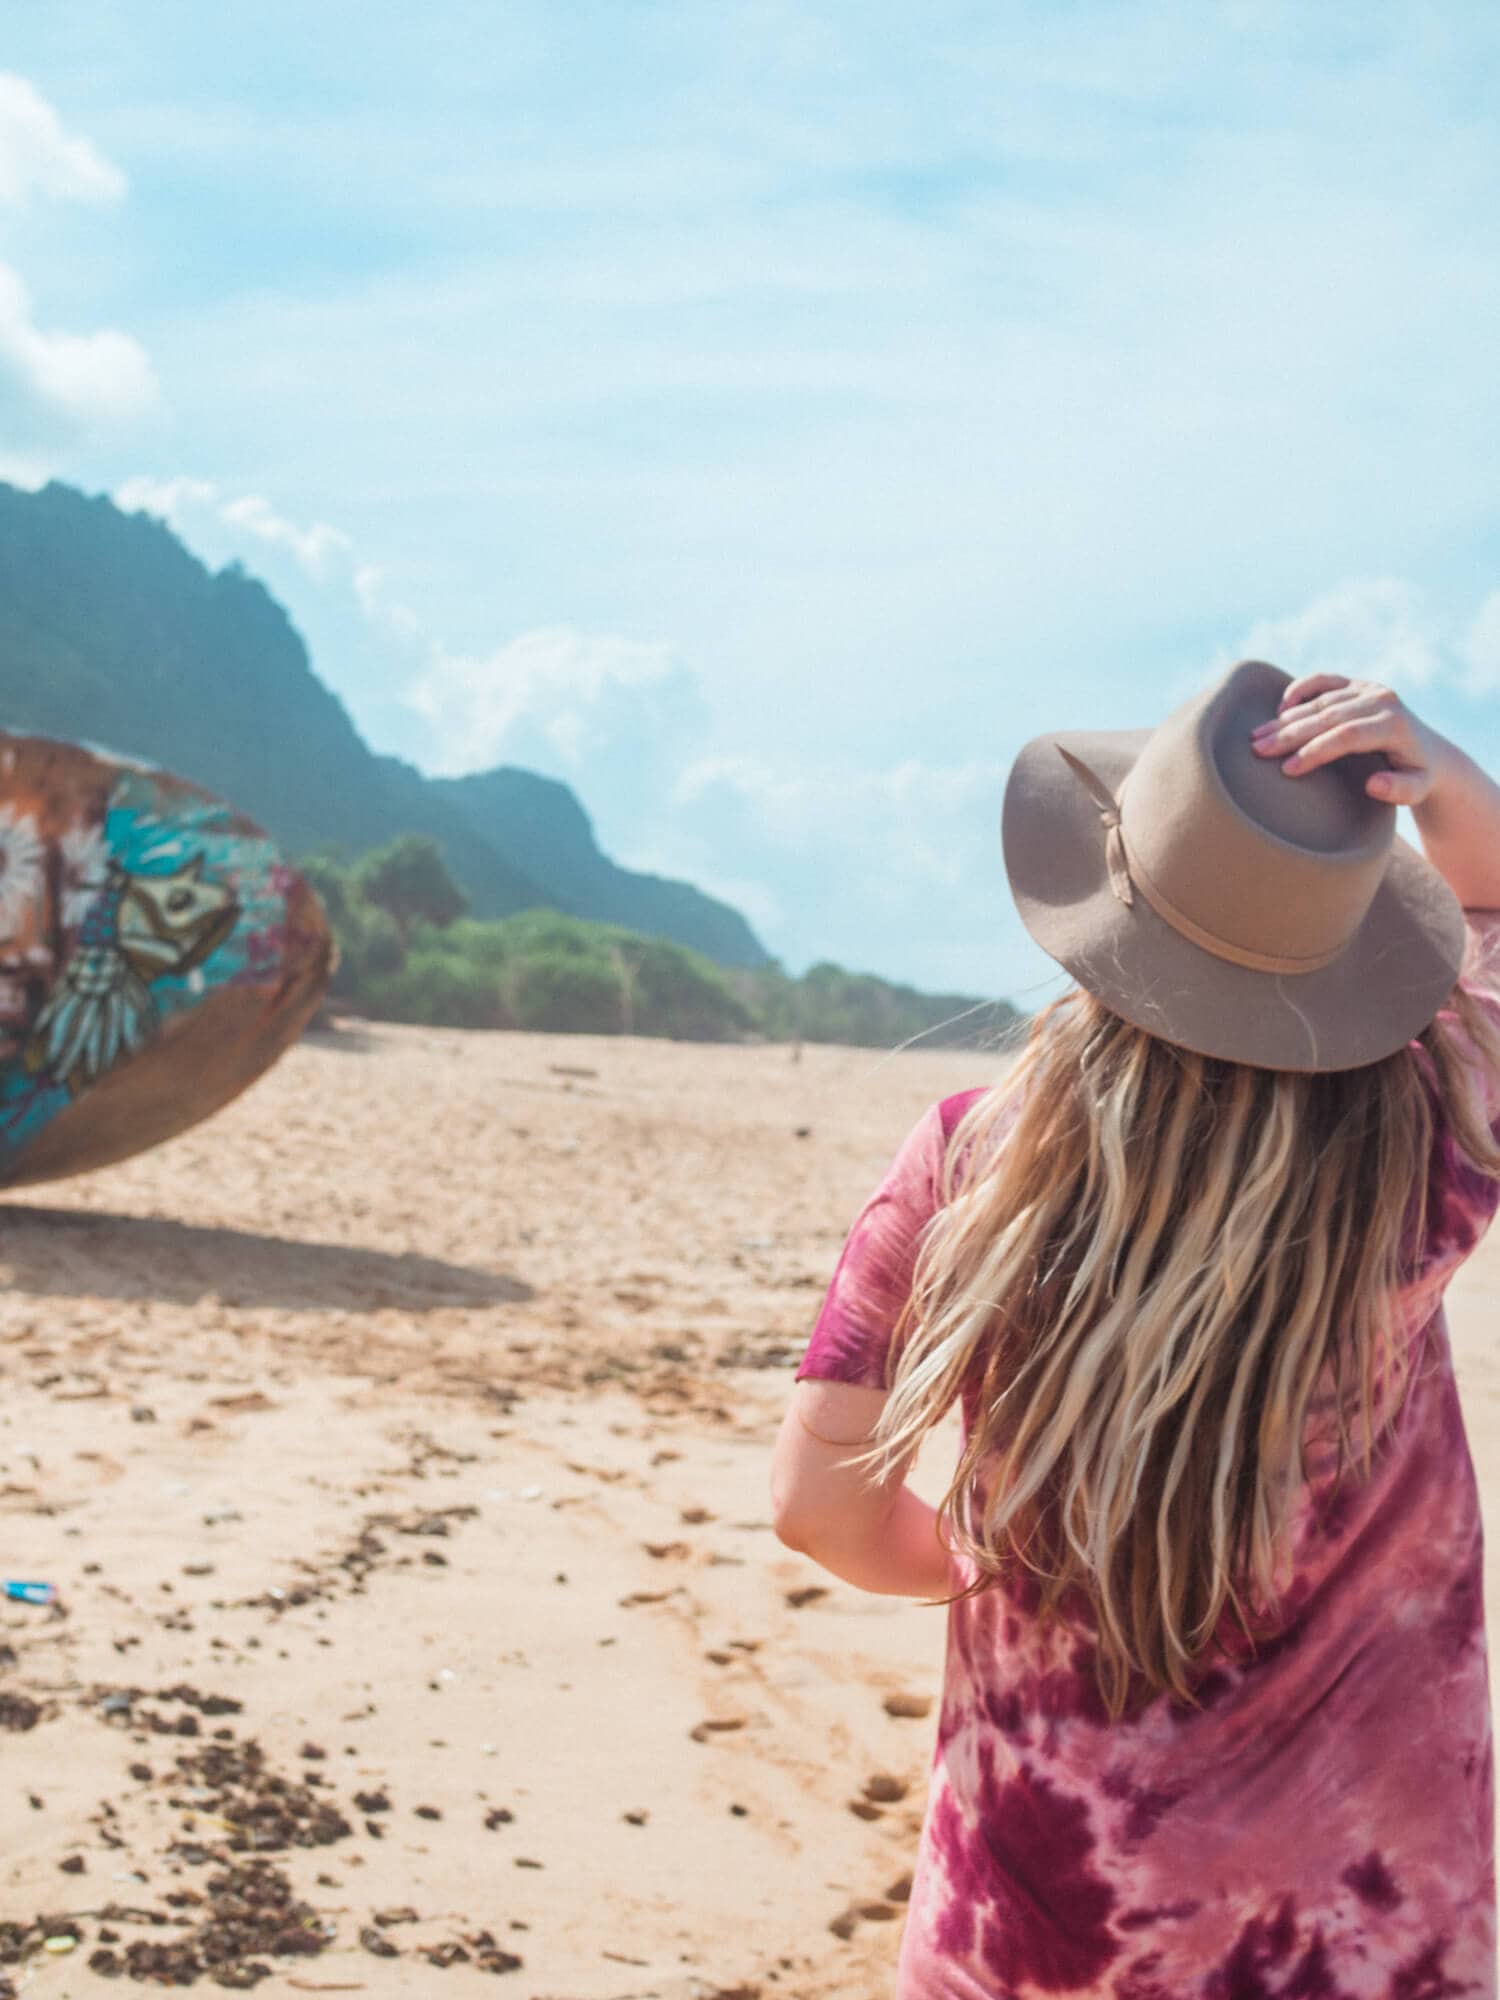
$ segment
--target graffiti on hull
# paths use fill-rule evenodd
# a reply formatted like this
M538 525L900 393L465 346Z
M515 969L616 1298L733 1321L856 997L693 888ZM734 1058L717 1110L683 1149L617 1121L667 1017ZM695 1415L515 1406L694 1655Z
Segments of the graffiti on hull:
M46 1074L76 1095L152 1037L160 1020L150 984L166 972L187 973L200 967L233 931L239 908L231 891L222 884L204 880L202 854L187 866L162 878L132 876L111 862L106 883L81 926L76 947L63 966L56 989L39 1014L22 1053L25 1067L33 1075Z
M0 736L0 1172L45 1124L170 1028L173 1020L229 985L275 988L286 972L326 946L306 887L257 828L210 795L165 773L50 739Z

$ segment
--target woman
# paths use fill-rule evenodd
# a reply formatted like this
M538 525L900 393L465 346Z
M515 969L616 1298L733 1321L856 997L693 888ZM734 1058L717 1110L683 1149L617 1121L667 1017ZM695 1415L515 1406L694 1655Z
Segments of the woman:
M1491 1755L1477 1491L1454 1384L1441 1295L1500 1203L1500 788L1382 687L1329 674L1300 680L1250 660L1151 731L1068 733L1027 744L1006 788L1003 847L1011 886L1027 928L1077 983L1035 1019L1022 1054L999 1083L932 1107L855 1223L803 1360L776 1449L772 1493L779 1538L863 1589L949 1601L943 1706L897 1982L902 2000L974 2000L1084 1993L1138 2000L1440 2000L1495 1992ZM917 1443L958 1399L965 1445L944 1502L934 1511L902 1483ZM1427 859L1394 836L1398 804L1412 807Z

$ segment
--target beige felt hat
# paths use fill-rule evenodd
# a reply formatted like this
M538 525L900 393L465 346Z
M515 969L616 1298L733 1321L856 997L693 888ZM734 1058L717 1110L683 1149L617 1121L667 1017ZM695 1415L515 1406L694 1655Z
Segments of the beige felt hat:
M1295 778L1251 749L1251 728L1275 715L1289 676L1266 662L1246 660L1150 730L1064 732L1034 738L1020 751L1007 784L1003 813L1004 860L1019 913L1035 941L1108 1008L1164 1039L1208 1055L1266 1068L1321 1072L1359 1067L1394 1053L1429 1024L1456 982L1466 938L1460 905L1437 871L1395 833L1396 809L1363 790L1381 756L1349 756Z

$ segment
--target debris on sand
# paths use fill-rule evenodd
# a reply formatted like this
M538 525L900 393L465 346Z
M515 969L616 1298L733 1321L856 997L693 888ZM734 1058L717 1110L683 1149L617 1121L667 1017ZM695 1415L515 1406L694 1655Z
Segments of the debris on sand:
M221 1986L248 1988L273 1975L271 1967L257 1962L258 1956L315 1956L333 1941L335 1926L294 1894L287 1876L270 1862L257 1858L230 1866L207 1879L205 1915L187 1933L170 1940L135 1939L120 1953L107 1944L90 1954L89 1968L108 1977L122 1972L133 1979L162 1984L191 1984L205 1974Z
M334 1924L296 1897L286 1876L270 1862L257 1858L227 1866L209 1878L204 1892L183 1891L168 1899L175 1904L196 1906L202 1913L171 1938L137 1937L122 1944L118 1925L164 1927L183 1918L168 1911L110 1903L85 1913L99 1920L98 1941L86 1963L97 1976L161 1985L192 1986L205 1977L221 1987L247 1989L274 1975L265 1957L314 1956L334 1940ZM79 1918L69 1915L42 1914L27 1923L0 1921L0 1965L20 1965L43 1953L51 1955L83 1946L87 1938ZM0 1974L0 1995L16 1991Z
M797 1587L783 1593L784 1600L790 1608L799 1609L818 1601L830 1595L828 1587L813 1584Z
M486 1929L470 1933L463 1933L459 1939L436 1943L419 1948L419 1955L439 1969L446 1969L455 1964L473 1962L480 1971L500 1973L521 1969L524 1961L518 1956L499 1946L492 1933Z
M235 1608L264 1608L279 1616L287 1610L338 1597L341 1588L354 1597L365 1593L369 1576L387 1560L394 1567L410 1566L418 1560L432 1566L444 1566L444 1559L431 1550L419 1557L403 1554L393 1556L386 1535L426 1538L448 1538L454 1524L477 1519L480 1509L470 1503L438 1510L420 1508L404 1514L386 1511L368 1514L351 1543L339 1554L321 1564L300 1563L305 1579L283 1587L273 1587L251 1598L235 1600Z
M261 1852L329 1845L353 1834L351 1823L332 1803L313 1790L314 1775L303 1781L273 1772L258 1741L251 1740L207 1743L201 1750L179 1755L172 1804L184 1810L208 1812L227 1829L223 1844L232 1852L253 1850ZM203 1852L203 1842L174 1842L174 1849L190 1861Z

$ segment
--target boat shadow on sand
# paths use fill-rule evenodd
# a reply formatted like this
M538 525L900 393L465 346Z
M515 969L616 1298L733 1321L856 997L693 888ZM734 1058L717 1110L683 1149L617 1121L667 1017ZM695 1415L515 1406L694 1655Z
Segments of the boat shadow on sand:
M410 1252L388 1252L360 1246L305 1241L226 1227L92 1210L76 1210L0 1202L0 1287L40 1297L90 1297L195 1304L211 1298L226 1306L374 1312L388 1307L414 1312L525 1303L537 1296L533 1288L517 1278Z

